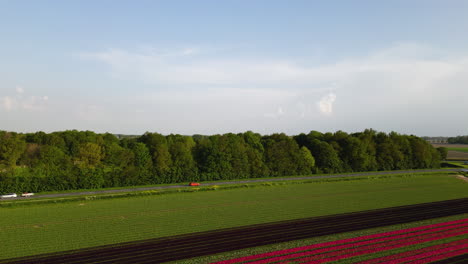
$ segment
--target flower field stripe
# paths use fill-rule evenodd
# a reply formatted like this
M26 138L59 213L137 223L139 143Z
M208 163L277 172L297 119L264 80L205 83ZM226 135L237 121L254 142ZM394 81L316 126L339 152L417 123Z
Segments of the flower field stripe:
M417 241L424 239L441 236L454 233L459 233L461 229L468 233L468 224L455 225L457 226L442 227L429 230L425 230L413 233L409 233L391 237L387 237L347 244L305 251L288 254L284 254L280 256L275 256L272 258L258 260L252 263L260 264L274 262L289 259L319 254L318 257L328 257L339 254L347 253L351 251L372 249L373 248L375 249L383 246L387 247L394 244L399 244L411 241Z
M234 259L222 261L213 264L228 264L239 263L247 261L260 259L268 257L281 255L284 254L290 254L296 252L312 249L325 247L337 245L341 244L352 243L360 241L369 240L382 237L391 236L412 232L439 227L446 226L454 225L462 223L468 223L468 218L464 219L441 223L411 228L393 231L358 237L340 240L327 242L305 246L294 248L265 253L242 257Z
M418 260L422 260L422 259L431 257L443 254L461 250L467 250L468 248L468 244L465 243L447 248L432 251L426 252L403 258L396 259L392 261L386 262L387 263L396 264L405 263Z
M436 261L445 259L461 255L468 254L468 247L463 249L449 252L436 255L422 259L415 260L410 262L406 262L409 264L421 264L430 263Z
M384 244L382 247L375 247L367 250L363 250L355 251L353 249L349 250L354 252L326 258L323 259L324 255L317 255L299 259L294 259L294 261L304 262L309 263L322 263L327 262L334 261L346 258L383 251L401 247L410 246L415 244L427 242L445 238L463 235L468 234L468 229L460 232L456 232L448 234L438 234L435 236L428 237L421 240L412 239L411 241L400 241L403 243L399 243L388 246ZM342 251L341 253L346 253Z
M444 244L436 245L419 249L416 250L408 251L397 254L386 256L359 262L356 264L376 264L384 262L387 263L390 261L395 260L399 258L402 258L419 254L432 251L439 250L453 246L455 246L461 244L466 244L468 243L468 239L461 239L463 240L459 240Z

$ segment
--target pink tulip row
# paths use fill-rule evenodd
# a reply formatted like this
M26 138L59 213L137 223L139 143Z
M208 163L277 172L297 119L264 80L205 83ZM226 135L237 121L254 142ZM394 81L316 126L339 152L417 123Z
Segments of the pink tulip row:
M423 239L434 238L439 239L438 237L460 232L462 230L468 233L468 227L467 223L462 225L458 225L453 228L453 226L440 228L401 235L392 237L388 237L371 240L349 244L330 247L306 251L298 253L284 255L266 259L258 260L252 263L260 264L269 263L271 262L314 255L314 259L329 257L359 251L363 251L372 249L376 250L380 248L388 248L389 246L398 245L402 243L416 241L413 243L419 243L419 241Z
M341 240L334 241L305 246L289 249L283 250L260 254L243 257L224 261L218 262L215 264L225 264L238 263L248 261L261 259L269 257L281 255L286 254L291 254L295 252L320 248L328 247L337 245L348 244L354 244L361 241L372 240L379 238L395 236L402 234L414 232L422 230L430 230L434 229L438 227L443 227L456 226L462 224L468 223L468 219L462 219L460 220L452 221L448 222L429 225L406 229L376 234Z
M428 252L437 251L459 245L461 244L466 246L467 247L468 243L468 239L461 239L463 240L459 240L444 244L441 244L427 247L415 250L405 252L388 256L381 257L364 261L357 263L360 264L375 264L385 262L385 263L389 263L394 260L403 258L411 256Z
M461 245L460 245L435 251L432 252L428 252L396 260L388 262L387 263L395 264L404 263L428 263L437 260L444 259L450 257L456 256L467 253L468 252L468 248L467 244L463 244Z
M468 254L468 249L465 244L465 248L460 250L452 251L446 253L438 254L440 255L435 255L422 259L415 260L410 262L406 262L409 264L421 264L430 263L436 261L445 259L461 255Z
M401 241L401 243L396 243L389 245L357 251L351 251L350 253L342 252L347 254L341 254L334 256L324 256L327 258L323 258L321 255L308 257L299 259L294 259L294 261L309 263L322 263L339 260L356 256L369 254L378 252L385 251L397 248L404 247L426 242L457 236L468 234L468 228L463 231L459 232L453 232L445 234L440 234L433 236L429 236L419 240L414 239L410 240ZM257 263L256 261L252 263Z

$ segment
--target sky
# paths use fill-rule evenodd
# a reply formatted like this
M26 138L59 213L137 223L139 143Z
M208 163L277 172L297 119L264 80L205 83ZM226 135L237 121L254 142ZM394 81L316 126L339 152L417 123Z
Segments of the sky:
M391 1L276 1L272 0L122 1L68 1L0 0L0 130L21 132L79 130L125 134L142 134L147 131L165 134L212 134L251 131L266 134L283 132L292 135L311 131L332 132L340 130L351 133L370 128L380 131L425 136L452 136L468 134L468 1L395 0Z

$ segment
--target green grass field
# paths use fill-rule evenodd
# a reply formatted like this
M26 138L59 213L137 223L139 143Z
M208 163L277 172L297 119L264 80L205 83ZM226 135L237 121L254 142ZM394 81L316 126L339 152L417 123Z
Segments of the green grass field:
M462 147L464 148L458 147L448 147L448 150L457 151L464 152L468 152L468 147Z
M468 168L468 164L464 164L466 163L462 161L447 161L443 163L447 163L447 164L456 166L460 168Z
M356 181L325 182L281 185L269 187L243 188L217 191L134 197L105 200L83 201L55 204L33 205L8 208L0 208L0 238L8 243L0 243L0 259L73 249L201 231L300 218L427 202L467 197L468 184L454 177L443 175L415 175L410 177L394 177L365 179Z

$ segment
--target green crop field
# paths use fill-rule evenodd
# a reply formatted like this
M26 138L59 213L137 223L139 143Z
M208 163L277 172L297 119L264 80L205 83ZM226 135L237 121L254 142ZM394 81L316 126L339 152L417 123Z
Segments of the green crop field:
M448 150L457 151L464 152L468 152L468 147L462 147L464 148L458 147L448 147Z
M268 187L243 188L226 190L123 198L107 200L82 201L59 204L48 204L0 208L0 237L5 242L0 243L0 259L51 252L144 239L230 227L363 210L467 197L468 184L454 177L443 175L415 175L403 177L399 176L348 181L290 184Z

